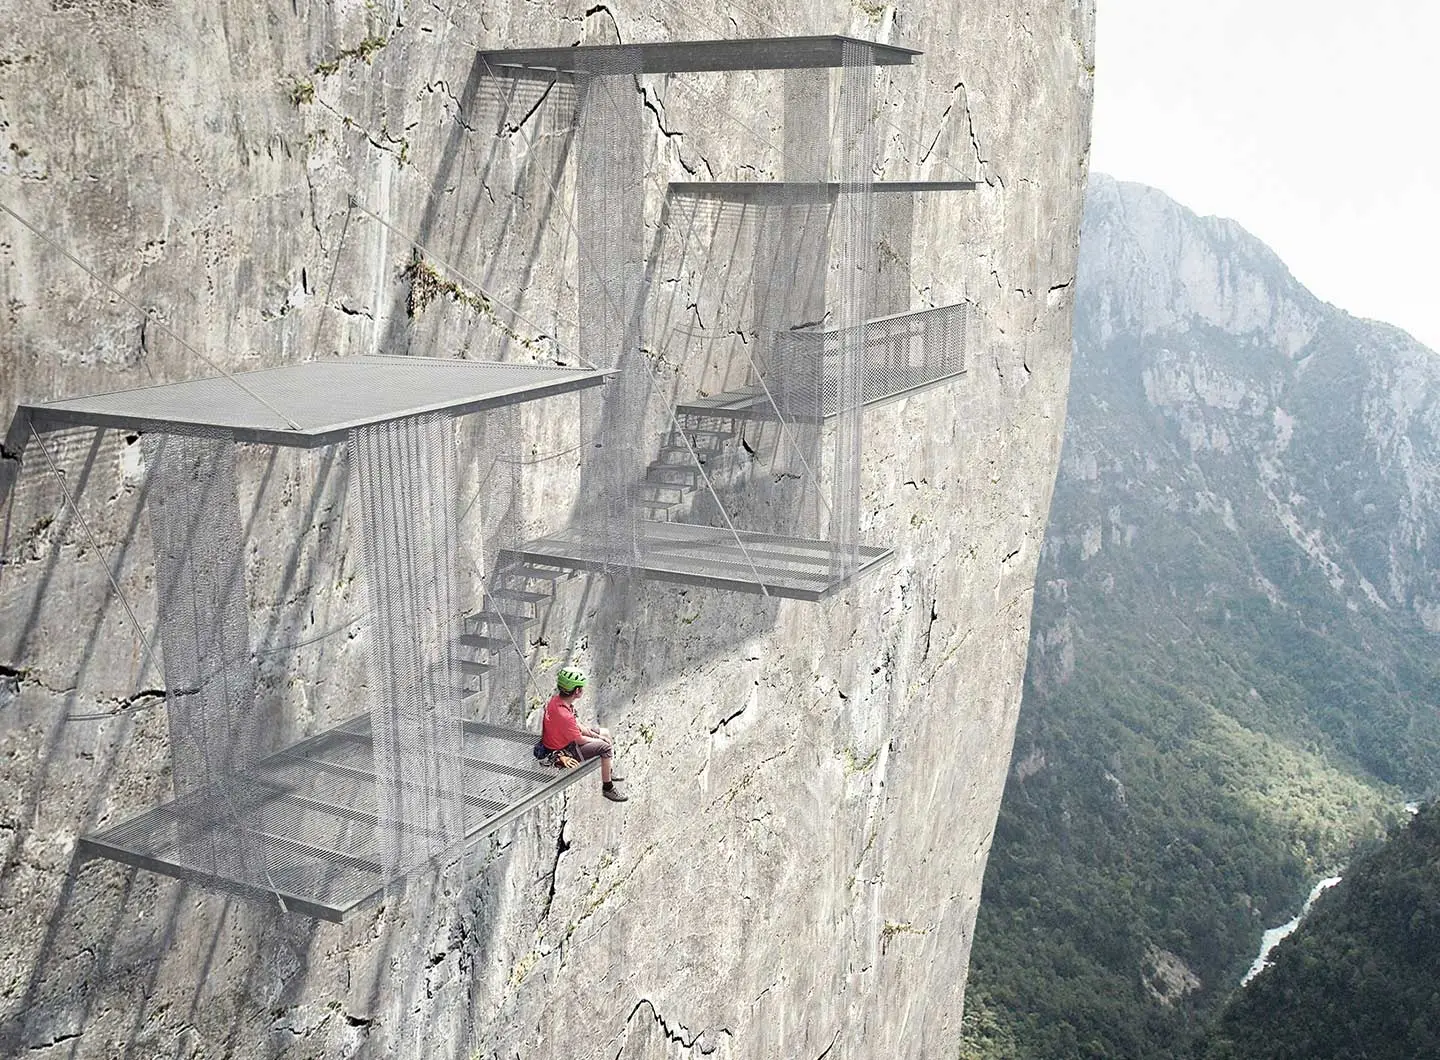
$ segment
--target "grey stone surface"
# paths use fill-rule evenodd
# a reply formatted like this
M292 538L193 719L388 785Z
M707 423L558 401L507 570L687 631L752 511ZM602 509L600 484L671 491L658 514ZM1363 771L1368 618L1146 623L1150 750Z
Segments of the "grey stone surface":
M20 0L0 10L0 198L104 278L107 289L7 214L0 214L0 411L9 425L15 404L299 360L315 354L385 352L557 362L576 344L575 243L567 162L574 93L522 85L509 100L473 68L476 47L846 32L923 48L920 64L884 74L885 178L982 180L979 191L916 201L912 305L978 302L970 371L960 381L867 413L861 532L898 551L893 566L821 605L592 578L569 581L533 638L537 672L573 656L598 674L590 705L616 734L633 801L616 808L587 786L508 830L461 872L442 873L347 925L322 924L106 862L73 860L75 836L159 802L170 790L155 611L143 471L135 438L78 430L5 447L0 641L0 1052L44 1056L942 1056L957 1046L970 938L1021 691L1032 584L1059 452L1069 361L1071 291L1088 146L1093 7L1085 0L969 5L631 5L269 3L238 5ZM267 739L277 747L361 707L365 631L341 454L241 450L238 470ZM656 233L663 178L777 179L778 118L763 75L706 74L646 77L649 238ZM524 412L527 532L563 522L576 489L577 402ZM409 316L411 236L465 288L490 291L495 301L439 299ZM649 326L664 334L687 305L654 298ZM655 277L655 291L684 285L679 275ZM701 311L726 296L694 291Z

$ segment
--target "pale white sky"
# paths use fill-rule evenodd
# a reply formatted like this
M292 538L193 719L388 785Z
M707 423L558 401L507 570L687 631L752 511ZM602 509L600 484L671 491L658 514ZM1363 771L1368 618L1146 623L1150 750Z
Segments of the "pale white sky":
M1157 187L1197 213L1232 217L1274 249L1300 281L1318 296L1358 316L1378 318L1406 329L1433 349L1440 350L1440 83L1440 0L1099 0L1092 169Z

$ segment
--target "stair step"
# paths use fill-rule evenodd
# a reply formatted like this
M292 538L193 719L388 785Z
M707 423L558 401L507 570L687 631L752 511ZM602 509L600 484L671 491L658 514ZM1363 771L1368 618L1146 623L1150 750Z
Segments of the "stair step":
M461 657L455 660L456 668L461 672L468 675L481 676L489 672L492 668L489 663L483 663Z
M654 498L637 498L637 504L642 508L653 511L667 511L681 503L680 499L669 500Z
M456 638L456 642L464 647L489 650L501 650L517 646L507 637L498 637L472 633L463 633Z
M657 480L642 480L633 487L631 497L638 501L656 500L665 495L669 495L672 503L678 503L693 488L687 483L682 483Z
M489 592L486 597L520 601L527 603L535 603L552 599L551 594L520 589L515 589L504 587L497 587Z
M552 583L556 582L562 578L573 576L574 571L564 568L554 567L532 563L528 561L522 561L514 565L498 569L495 573L500 576L516 577L528 579L548 581Z
M683 433L693 438L702 437L708 437L720 441L733 437L735 432L732 430L694 427L683 427ZM670 437L674 438L673 430Z
M647 469L646 476L648 481L661 481L657 479L652 479L651 475L666 475L677 474L693 481L700 477L701 473L700 468L678 464L652 463Z
M467 629L471 627L484 626L488 628L507 627L521 632L536 621L535 617L516 613L487 610L483 610L464 616L462 623Z
M692 453L703 465L708 457L718 455L719 451L696 446L690 447L680 444L664 444L659 449L659 453L663 455L674 454L681 457L684 462L692 459Z

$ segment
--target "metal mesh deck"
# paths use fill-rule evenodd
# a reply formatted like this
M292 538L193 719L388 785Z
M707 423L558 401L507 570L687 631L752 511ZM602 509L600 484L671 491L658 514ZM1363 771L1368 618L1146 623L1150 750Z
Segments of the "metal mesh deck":
M142 432L201 428L231 431L236 441L308 448L341 442L351 428L393 421L430 412L462 414L600 385L609 373L591 370L439 358L388 356L362 356L318 360L256 371L30 405L27 410L38 429L64 425L106 426Z
M831 202L847 189L847 185L834 181L740 181L732 182L710 181L670 182L667 193L728 201L760 201L771 200L789 203ZM866 190L875 194L905 194L976 190L977 182L972 180L928 181L877 180L870 183Z
M845 42L857 39L838 35L807 36L612 45L496 50L479 52L480 61L499 73L506 68L565 73L589 73L610 71L616 54L629 50L639 54L642 73L656 73L835 68L842 66L842 50ZM874 53L874 65L910 65L921 52L898 46L859 41Z
M335 922L380 898L388 884L381 851L387 833L406 827L380 814L369 715L365 714L260 760L248 773L231 775L202 792L161 805L133 819L80 840L82 851L248 897L279 897L291 909ZM538 765L532 754L535 733L467 719L462 722L461 790L452 794L464 804L464 846L473 843L600 767L598 759L563 773Z
M856 551L852 545L675 522L644 522L642 526L637 572L649 579L810 601L820 600L840 590L889 558L893 550L858 545L859 566L844 575L836 575L845 557ZM519 559L574 570L608 570L621 565L596 536L582 527L574 527L521 544L514 553Z

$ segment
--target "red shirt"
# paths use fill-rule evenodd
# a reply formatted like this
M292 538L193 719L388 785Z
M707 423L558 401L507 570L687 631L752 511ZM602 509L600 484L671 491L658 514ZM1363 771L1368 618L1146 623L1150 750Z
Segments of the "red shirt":
M544 711L542 723L542 742L547 749L558 750L585 738L571 707L557 694L548 701Z

